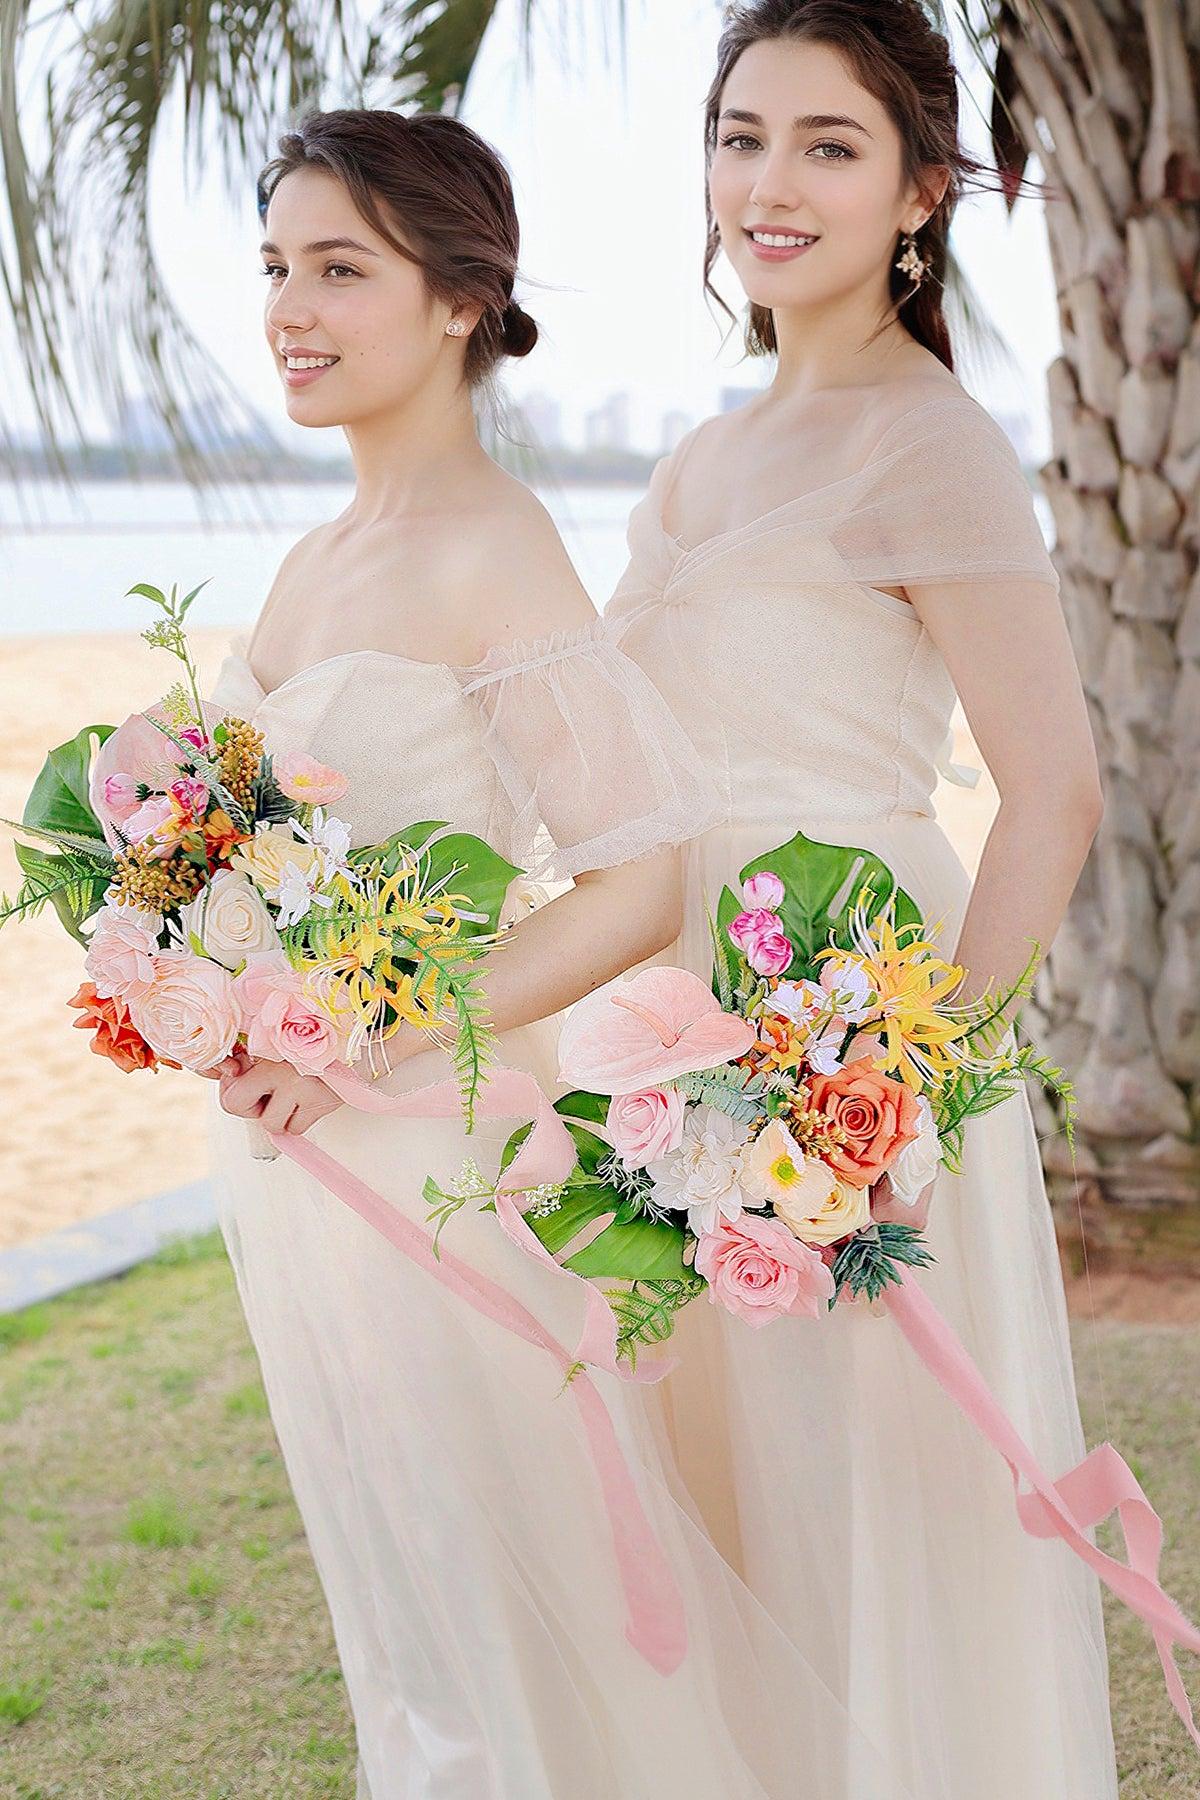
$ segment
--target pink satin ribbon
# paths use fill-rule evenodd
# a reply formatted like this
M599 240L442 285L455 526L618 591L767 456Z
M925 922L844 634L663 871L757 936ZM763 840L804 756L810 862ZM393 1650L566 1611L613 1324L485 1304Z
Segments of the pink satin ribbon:
M1048 1478L998 1403L959 1338L927 1296L910 1270L902 1270L900 1284L887 1286L882 1297L904 1336L940 1385L1007 1462L1013 1477L1017 1514L1025 1532L1039 1538L1060 1537L1151 1630L1163 1670L1168 1693L1193 1742L1200 1748L1200 1734L1173 1655L1177 1645L1200 1653L1200 1633L1165 1592L1157 1579L1163 1534L1162 1522L1129 1467L1110 1442L1103 1442L1055 1482ZM1130 1561L1125 1564L1099 1550L1083 1534L1116 1508ZM1034 1492L1021 1492L1020 1477L1024 1476Z
M504 1175L495 1202L500 1226L521 1249L546 1265L585 1299L585 1324L573 1355L503 1288L439 1245L435 1254L432 1233L405 1216L304 1134L266 1133L271 1144L319 1182L451 1292L516 1335L543 1348L566 1373L575 1363L590 1363L625 1380L656 1381L676 1365L673 1359L631 1369L616 1360L616 1318L599 1289L563 1266L544 1247L523 1216L516 1197L518 1190L565 1179L577 1160L573 1139L534 1077L502 1065L491 1072L475 1103L477 1117L532 1121L532 1129ZM605 1503L626 1605L625 1637L660 1674L672 1674L687 1653L687 1631L684 1604L669 1563L649 1523L603 1398L585 1370L579 1370L568 1384L578 1406ZM331 1069L321 1077L347 1104L365 1112L405 1117L460 1118L461 1100L456 1081L446 1080L398 1095L384 1095L347 1070Z

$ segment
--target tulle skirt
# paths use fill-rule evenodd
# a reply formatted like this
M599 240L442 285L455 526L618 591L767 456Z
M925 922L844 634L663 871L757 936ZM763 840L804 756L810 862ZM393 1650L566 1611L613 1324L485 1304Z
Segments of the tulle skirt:
M221 1219L278 1437L330 1612L360 1746L359 1800L1112 1800L1117 1792L1097 1581L1060 1543L1030 1540L1015 1521L1010 1473L934 1385L889 1319L860 1306L752 1330L700 1299L678 1318L675 1371L652 1387L595 1374L646 1512L678 1583L687 1618L688 1654L671 1675L658 1674L628 1643L613 1541L577 1408L550 1356L471 1308L290 1163L252 1161L244 1125L213 1108ZM1083 1455L1061 1281L1028 1105L1017 1100L971 1125L965 1174L940 1176L928 1232L936 1263L921 1278L1052 1475ZM452 1180L466 1154L491 1173L510 1126L367 1118L344 1107L314 1128L312 1138L422 1225L424 1175ZM583 1324L579 1296L504 1238L493 1215L467 1206L446 1225L442 1243L503 1287L570 1348ZM745 861L791 834L768 823L712 833L688 849L688 917L682 942L658 960L709 966L704 905ZM929 820L882 826L870 841L923 906L956 925L967 887L960 863ZM555 1026L550 1021L503 1038L503 1058L553 1084ZM391 1085L419 1086L445 1072L436 1052L412 1060Z
M222 1224L287 1470L329 1608L358 1738L360 1800L847 1800L917 1800L873 1741L873 1703L863 1730L711 1539L675 1466L663 1407L653 1392L596 1374L643 1505L679 1586L687 1615L688 1654L671 1675L658 1674L629 1643L610 1527L576 1405L551 1357L470 1308L288 1161L253 1161L245 1125L213 1107L213 1148ZM313 1128L313 1138L411 1218L425 1224L424 1175L453 1179L465 1154L494 1169L510 1126L481 1122L470 1137L455 1123L367 1118L343 1108ZM466 1208L447 1224L441 1243L508 1290L569 1348L583 1325L580 1298L503 1237L493 1214ZM555 1030L550 1024L504 1035L503 1058L551 1080ZM445 1073L437 1054L412 1059L393 1088L421 1085ZM722 1421L705 1429L718 1449Z

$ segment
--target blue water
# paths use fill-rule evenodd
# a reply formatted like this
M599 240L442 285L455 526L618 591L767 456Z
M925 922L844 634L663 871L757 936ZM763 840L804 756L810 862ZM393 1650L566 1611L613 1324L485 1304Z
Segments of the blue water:
M202 517L194 494L184 483L87 483L72 493L48 483L27 483L19 490L0 483L0 635L142 630L146 621L144 600L123 598L135 581L167 589L176 581L184 592L209 579L191 617L198 626L245 626L255 618L285 551L309 528L342 512L353 495L349 482L262 488L260 506L270 514L264 523L210 524ZM580 486L542 493L589 595L602 607L626 563L625 525L640 490L630 487Z

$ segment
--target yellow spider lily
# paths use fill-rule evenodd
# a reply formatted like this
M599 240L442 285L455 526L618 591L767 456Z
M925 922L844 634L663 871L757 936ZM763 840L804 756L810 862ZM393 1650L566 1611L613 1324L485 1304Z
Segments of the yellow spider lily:
M863 1021L862 1029L878 1027L885 1039L885 1071L894 1073L916 1092L939 1086L954 1074L963 1059L964 1040L971 1028L971 1020L961 1010L945 1006L946 997L959 987L966 970L943 959L932 942L915 935L917 926L895 928L890 916L881 914L869 925L861 897L850 919L852 951L830 946L817 953L817 961L834 955L860 968L876 993L877 1003L870 1021Z

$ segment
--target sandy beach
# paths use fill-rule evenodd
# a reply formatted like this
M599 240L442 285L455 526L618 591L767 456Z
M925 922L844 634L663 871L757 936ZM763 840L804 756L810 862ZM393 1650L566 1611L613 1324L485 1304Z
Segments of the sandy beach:
M0 931L0 985L8 1018L21 1024L0 1043L0 1079L6 1102L0 1120L0 1249L200 1178L205 1172L204 1111L210 1093L200 1083L173 1071L127 1076L89 1050L89 1034L73 1030L67 1002L83 978L82 953L50 913ZM0 638L0 815L18 817L47 750L90 722L116 722L159 697L174 676L166 653L153 651L134 634ZM939 813L965 865L974 872L998 800L986 770L974 790L942 784L937 797ZM1128 1317L1145 1315L1145 1297L1131 1277L1093 1277L1095 1310ZM205 684L211 681L228 646L229 633L196 631L191 635ZM20 881L10 835L0 833L0 889L11 893ZM959 722L954 760L978 766L980 760L965 725ZM1083 1286L1071 1283L1072 1306L1092 1310ZM1154 1309L1158 1314L1169 1297L1160 1293Z

